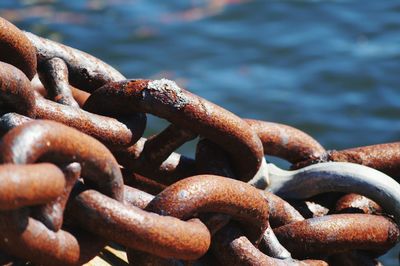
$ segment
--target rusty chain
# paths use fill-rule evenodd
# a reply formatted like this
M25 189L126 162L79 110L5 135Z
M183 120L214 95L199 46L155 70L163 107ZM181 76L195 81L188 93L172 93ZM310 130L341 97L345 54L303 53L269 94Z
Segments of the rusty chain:
M388 143L337 151L325 150L315 139L298 129L281 124L242 118L182 88L171 80L130 80L102 61L81 51L21 30L4 19L0 18L0 251L0 263L31 262L36 265L82 265L97 256L106 245L115 244L126 249L130 265L288 265L375 265L377 257L387 252L398 242L400 234L400 185L395 181L400 175L400 143ZM145 139L146 113L168 120L171 124L161 132ZM174 152L184 143L199 137L194 158L189 158ZM291 163L291 171L284 170L266 162L264 155L277 156Z

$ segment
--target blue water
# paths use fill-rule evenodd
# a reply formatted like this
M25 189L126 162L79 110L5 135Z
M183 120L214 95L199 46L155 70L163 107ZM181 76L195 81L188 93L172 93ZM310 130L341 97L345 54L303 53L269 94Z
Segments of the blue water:
M198 0L188 1L125 1L121 0L99 1L1 0L0 5L0 15L8 19L21 28L58 41L88 52L111 64L129 78L153 78L166 77L174 80L191 91L243 117L259 119L289 124L305 131L314 137L327 149L339 149L399 140L400 80L400 2L394 1L207 1ZM161 120L150 119L148 134L161 130L165 125ZM383 259L386 265L397 265L397 250ZM193 154L193 145L186 145L180 152Z

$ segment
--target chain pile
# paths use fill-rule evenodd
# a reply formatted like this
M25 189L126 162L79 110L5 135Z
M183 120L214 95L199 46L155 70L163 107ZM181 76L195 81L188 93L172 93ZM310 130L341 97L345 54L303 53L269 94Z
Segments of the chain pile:
M400 186L392 177L400 177L400 143L391 143L338 151L327 151L314 139L300 130L285 125L241 118L217 105L189 92L170 80L130 80L102 61L83 52L20 30L0 17L0 159L0 262L4 264L20 261L29 261L36 265L81 265L91 260L110 242L125 248L131 265L377 265L376 258L389 250L398 242L400 217ZM171 124L161 132L147 139L143 138L147 113L168 120ZM199 136L194 159L175 153L176 148ZM274 155L292 163L292 171L283 170L265 161L264 155Z

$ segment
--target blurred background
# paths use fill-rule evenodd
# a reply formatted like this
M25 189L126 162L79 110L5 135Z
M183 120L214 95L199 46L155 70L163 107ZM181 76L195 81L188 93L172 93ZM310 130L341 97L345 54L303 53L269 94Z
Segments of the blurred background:
M398 117L400 109L400 3L396 1L268 1L214 0L171 1L117 0L99 1L43 0L0 0L0 15L23 29L85 51L107 62L129 78L169 78L191 91L225 108L242 117L284 123L305 131L316 139L327 149L340 149L380 143L398 141L400 121ZM158 132L167 125L164 121L150 117L147 134ZM382 259L384 265L398 265L398 246ZM180 150L183 154L194 155L193 142ZM270 158L281 167L288 167L284 162Z

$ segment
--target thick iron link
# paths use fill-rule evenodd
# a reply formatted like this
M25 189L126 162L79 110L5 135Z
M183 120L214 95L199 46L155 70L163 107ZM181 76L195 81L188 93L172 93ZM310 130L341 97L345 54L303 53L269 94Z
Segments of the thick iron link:
M6 20L0 17L0 61L16 66L19 69L26 75L29 80L33 78L36 73L37 63L36 56L36 52L35 48L26 36L16 27L12 24Z
M281 243L297 258L303 258L312 256L317 257L323 254L325 255L330 254L339 253L351 250L364 250L381 252L388 250L397 243L399 236L399 229L394 223L385 217L365 214L336 214L306 220L285 225L275 229L274 232Z
M164 118L178 126L177 130L187 129L217 142L229 153L230 159L234 162L233 166L240 180L249 180L255 175L260 166L263 153L261 141L246 123L238 117L226 110L204 99L178 87L175 82L163 79L161 80L129 80L120 82L110 83L100 88L93 92L86 102L84 108L91 112L105 114L116 113L125 115L130 113L139 112L146 112ZM171 149L169 153L174 152ZM184 138L183 142L188 139Z
M400 177L400 142L395 142L391 143L387 143L342 150L340 151L330 150L316 158L313 158L293 165L292 168L296 169L304 167L308 165L316 163L333 161L338 162L350 162L365 165L383 172L395 178Z

